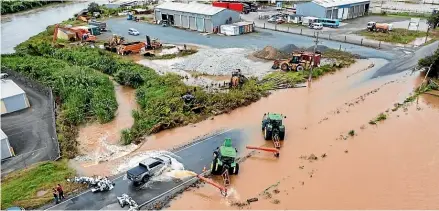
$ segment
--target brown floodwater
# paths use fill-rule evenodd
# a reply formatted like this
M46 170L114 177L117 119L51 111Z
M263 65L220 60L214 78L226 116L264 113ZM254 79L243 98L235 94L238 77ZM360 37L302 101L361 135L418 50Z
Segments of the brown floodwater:
M104 124L100 124L96 122L91 123L80 127L78 138L80 153L85 154L95 153L100 146L102 141L108 144L119 144L121 134L121 130L131 127L134 122L132 115L133 110L137 109L137 105L135 97L135 89L117 84L116 82L113 82L115 87L115 93L118 106L114 120L108 123Z
M229 123L239 122L243 124L259 125L260 113L267 111L277 111L287 115L285 122L287 133L279 160L274 159L272 154L260 152L246 160L240 167L240 175L232 177L231 195L224 199L216 188L206 185L201 189L185 192L181 198L172 202L170 209L238 209L230 205L234 201L244 201L249 198L258 197L259 201L242 208L247 209L439 209L439 182L436 177L439 173L439 132L438 128L439 110L435 108L424 98L392 113L393 103L401 102L410 94L415 84L419 83L419 76L403 74L358 84L362 77L368 71L346 78L368 62L363 60L342 72L327 76L313 84L312 89L299 89L279 91L268 98L231 113L229 117ZM383 122L375 126L368 124L369 120L374 119L380 112L387 113L388 118ZM315 154L319 159L313 162L299 158ZM260 134L255 134L254 143L264 143ZM269 190L269 194L260 194L267 188L279 182L278 186ZM350 130L354 130L356 135L351 138L348 134ZM221 116L211 121L220 120Z

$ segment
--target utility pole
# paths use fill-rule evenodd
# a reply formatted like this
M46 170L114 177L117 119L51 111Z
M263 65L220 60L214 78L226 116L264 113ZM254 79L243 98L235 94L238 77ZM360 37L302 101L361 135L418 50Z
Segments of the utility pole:
M311 86L312 74L314 63L313 65L315 59L317 47L318 44L319 32L317 32L316 37L315 44L313 52L313 56L311 60L311 65L309 74L308 83L308 87L310 87Z
M427 43L428 39L427 41L428 37L428 34L431 26L429 24L427 29L425 41L424 43Z

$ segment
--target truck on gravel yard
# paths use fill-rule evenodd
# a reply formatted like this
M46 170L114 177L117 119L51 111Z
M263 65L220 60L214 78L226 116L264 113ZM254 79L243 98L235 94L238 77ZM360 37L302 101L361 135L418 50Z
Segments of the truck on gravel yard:
M127 178L132 181L135 186L139 186L139 185L147 183L150 179L152 177L158 175L162 173L165 167L172 164L172 161L170 157L163 155L155 157L150 157L146 159L139 163L139 165L127 171Z

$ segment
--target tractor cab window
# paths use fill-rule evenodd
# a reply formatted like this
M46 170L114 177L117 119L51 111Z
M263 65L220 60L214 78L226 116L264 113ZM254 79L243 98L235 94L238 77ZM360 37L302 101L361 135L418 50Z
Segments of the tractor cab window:
M272 122L273 126L277 127L278 126L282 125L282 120L273 120Z
M290 62L291 63L295 64L298 63L299 63L299 57L297 56L293 56L293 57Z

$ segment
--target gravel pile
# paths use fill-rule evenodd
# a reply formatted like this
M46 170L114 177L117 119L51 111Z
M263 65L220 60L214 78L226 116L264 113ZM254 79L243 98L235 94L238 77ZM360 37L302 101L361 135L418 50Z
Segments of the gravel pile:
M261 50L254 53L253 56L254 56L261 59L271 60L288 58L288 54L282 52L275 48L271 46L266 46Z
M195 71L197 72L215 76L231 75L231 73L237 69L241 69L241 71L244 75L251 76L257 76L257 77L265 75L270 69L271 63L269 64L265 62L258 62L248 59L247 57L252 51L248 49L234 48L229 48L227 49L201 49L199 52L188 57L184 60L180 62L176 63L171 66L174 68L181 69L187 71Z
M300 50L300 48L293 44L290 44L285 46L281 48L280 47L280 51L286 54L290 54L294 51Z

